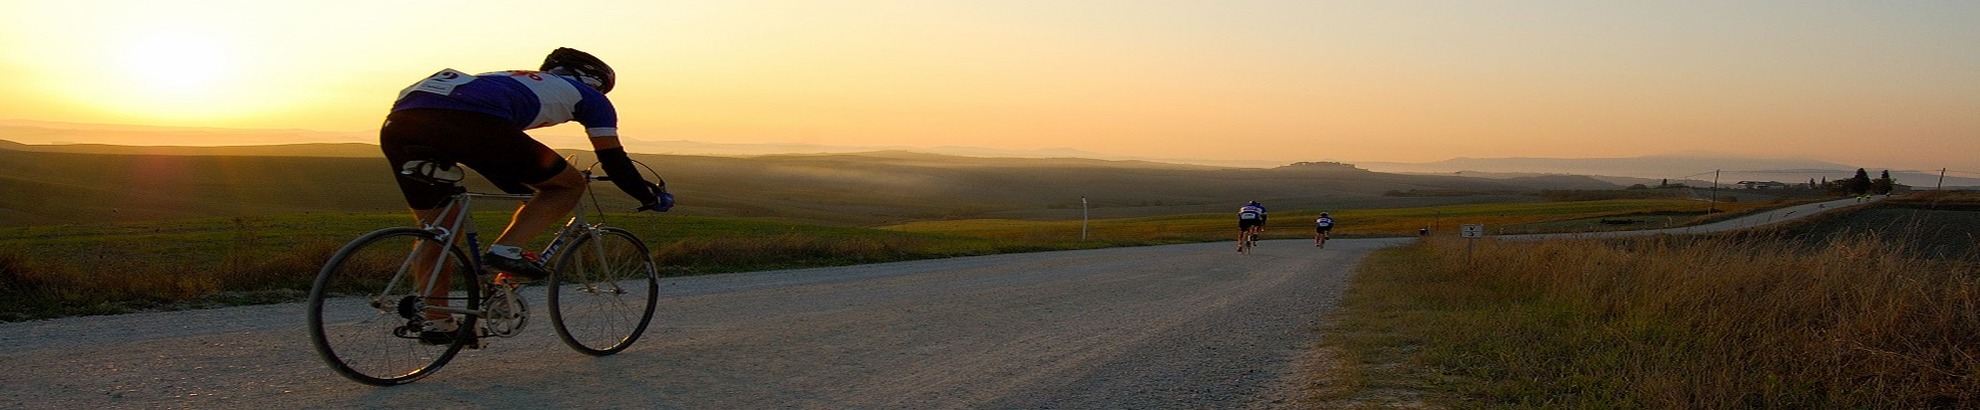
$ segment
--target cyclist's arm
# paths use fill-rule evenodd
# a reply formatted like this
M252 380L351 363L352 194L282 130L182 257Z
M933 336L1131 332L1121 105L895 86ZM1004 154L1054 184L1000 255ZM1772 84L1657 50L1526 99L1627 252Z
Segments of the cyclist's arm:
M617 135L592 136L589 139L595 151L616 148L623 148L621 141Z
M599 159L601 167L612 178L612 182L623 191L648 206L662 203L661 197L666 193L664 180L655 174L655 181L646 181L631 161L617 135L597 135L589 138Z

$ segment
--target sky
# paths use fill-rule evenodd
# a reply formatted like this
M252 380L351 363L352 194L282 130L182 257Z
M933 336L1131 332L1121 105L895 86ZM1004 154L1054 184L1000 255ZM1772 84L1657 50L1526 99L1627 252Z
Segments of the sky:
M0 12L0 93L0 120L244 129L287 129L372 133L400 89L444 67L474 72L535 68L549 49L571 46L600 56L620 74L613 98L628 140L881 146L960 146L1023 150L1066 148L1118 156L1247 160L1425 162L1461 157L1606 158L1700 152L1778 158L1806 158L1875 168L1980 170L1980 28L1980 1L1488 1L1164 0L786 1L373 1L62 0L3 2ZM575 123L534 132L580 136ZM158 145L208 145L214 141L183 140Z

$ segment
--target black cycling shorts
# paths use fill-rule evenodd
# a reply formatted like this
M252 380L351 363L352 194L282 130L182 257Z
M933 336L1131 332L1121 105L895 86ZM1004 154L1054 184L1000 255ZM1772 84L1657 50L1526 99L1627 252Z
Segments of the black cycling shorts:
M532 138L501 117L467 111L439 109L409 109L390 113L380 132L380 144L408 205L414 210L429 210L442 206L455 191L449 186L432 184L408 178L398 173L405 162L421 159L451 161L475 170L503 191L516 194L527 194L535 192L528 185L544 182L561 173L568 167L567 162L553 150ZM441 158L426 158L429 154L411 152L407 147L425 147Z
M1332 228L1332 226L1322 226L1316 225L1315 229L1316 233L1324 233L1329 232Z
M1239 219L1238 229L1241 231L1246 231L1253 227L1262 227L1265 222L1261 219Z

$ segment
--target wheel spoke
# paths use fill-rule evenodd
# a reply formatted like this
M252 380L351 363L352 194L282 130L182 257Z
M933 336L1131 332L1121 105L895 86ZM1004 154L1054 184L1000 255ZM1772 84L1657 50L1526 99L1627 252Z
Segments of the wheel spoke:
M311 340L325 363L344 377L367 384L384 385L407 383L431 373L453 357L463 344L427 345L418 340L420 313L402 306L400 301L438 300L432 303L473 309L480 301L471 268L460 250L448 246L430 232L411 228L391 228L367 234L341 249L318 274L309 302ZM472 329L473 317L460 317L455 320L463 328ZM425 291L414 287L426 283L436 283L443 290ZM423 295L444 294L449 297L434 300ZM436 252L408 252L425 248ZM417 276L434 280L415 280Z

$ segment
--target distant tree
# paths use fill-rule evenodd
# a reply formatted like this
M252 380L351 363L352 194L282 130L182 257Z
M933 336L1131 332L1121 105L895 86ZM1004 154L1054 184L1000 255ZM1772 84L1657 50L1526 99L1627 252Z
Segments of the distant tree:
M1667 177L1666 179L1662 179L1660 183L1659 188L1664 188L1669 186L1669 183Z
M1884 195L1888 195L1893 191L1896 185L1888 170L1883 170L1880 177L1872 181L1872 186L1870 190L1871 194Z
M1856 172L1854 177L1850 179L1846 185L1848 194L1853 195L1861 195L1869 193L1872 188L1873 184L1865 169L1859 168Z
M1809 189L1813 190L1815 189L1819 189L1821 186L1817 184L1815 178L1811 178L1807 185Z

